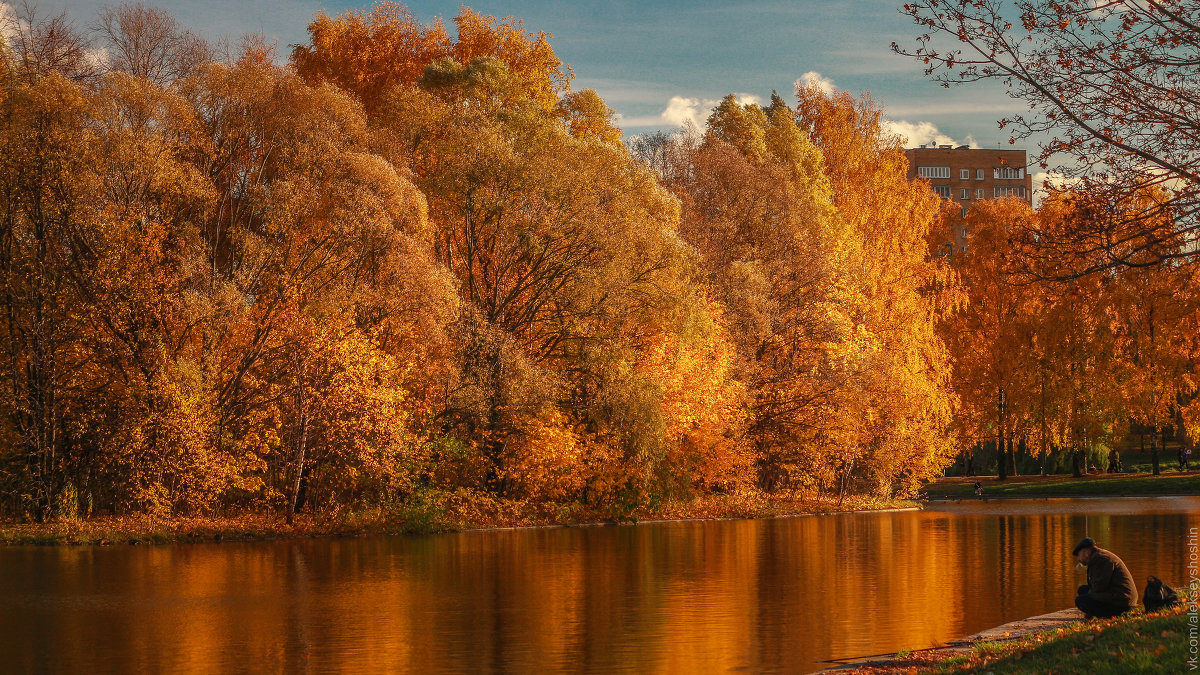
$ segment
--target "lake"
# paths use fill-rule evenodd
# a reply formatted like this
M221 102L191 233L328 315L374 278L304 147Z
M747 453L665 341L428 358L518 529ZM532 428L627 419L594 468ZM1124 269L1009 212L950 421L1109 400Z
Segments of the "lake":
M924 511L848 514L773 519L658 523L629 526L514 530L418 536L153 546L0 547L0 670L5 672L188 673L239 672L807 672L828 661L933 645L1016 619L1069 607L1084 575L1071 561L1071 548L1085 534L1124 558L1142 589L1149 574L1184 585L1188 529L1200 526L1200 497L1014 500L931 505Z

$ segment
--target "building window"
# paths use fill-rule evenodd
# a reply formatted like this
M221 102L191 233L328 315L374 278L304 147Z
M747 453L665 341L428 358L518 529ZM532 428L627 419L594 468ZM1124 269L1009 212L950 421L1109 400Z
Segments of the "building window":
M976 180L984 180L984 178L985 174L984 169L976 169Z
M932 179L938 179L936 178L947 179L950 177L950 166L918 166L918 175L925 178Z
M1003 197L1017 196L1018 197L1025 197L1025 190L1024 186L994 186L994 197L998 198Z
M975 198L978 199L984 199L984 189L980 188L979 188L975 190Z
M1024 179L1024 168L1022 167L1016 168L1004 166L999 167L995 167L993 173L995 179Z
M967 188L960 188L960 199L969 199L970 190Z
M949 199L951 196L951 188L948 186L933 186L934 192L940 197Z
M969 169L960 169L960 180L969 180L969 173L970 173Z
M964 205L963 207L962 205L962 217L967 217L968 213L968 206Z

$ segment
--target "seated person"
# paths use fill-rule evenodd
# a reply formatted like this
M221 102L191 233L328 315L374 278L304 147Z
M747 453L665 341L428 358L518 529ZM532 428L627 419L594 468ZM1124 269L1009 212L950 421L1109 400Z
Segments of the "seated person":
M1087 568L1087 584L1079 587L1075 605L1088 618L1110 618L1124 613L1137 604L1138 595L1134 581L1124 562L1112 552L1096 546L1094 540L1086 536L1074 547L1073 554L1078 562Z

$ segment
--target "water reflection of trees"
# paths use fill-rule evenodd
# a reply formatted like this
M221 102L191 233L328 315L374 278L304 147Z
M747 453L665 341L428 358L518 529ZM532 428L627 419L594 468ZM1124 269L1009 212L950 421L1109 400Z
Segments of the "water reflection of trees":
M1138 580L1152 573L1171 581L1183 580L1183 535L1200 517L1182 514L1096 515L982 515L921 512L620 527L466 533L432 537L156 547L0 550L0 630L16 669L203 672L251 667L257 670L516 672L702 670L796 671L828 659L930 645L1011 620L1069 606L1079 575L1070 562L1070 548L1085 532L1123 556Z

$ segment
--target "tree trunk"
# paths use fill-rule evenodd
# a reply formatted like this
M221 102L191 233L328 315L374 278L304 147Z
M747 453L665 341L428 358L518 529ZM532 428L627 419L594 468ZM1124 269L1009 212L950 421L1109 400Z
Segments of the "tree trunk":
M1083 437L1082 458L1083 473L1085 476L1090 472L1089 458L1091 447L1091 440L1085 433Z
M1018 476L1018 472L1016 462L1016 451L1017 447L1011 433L1007 439L1008 445L1007 451L1010 464L1010 475L1014 477Z
M1080 478L1084 477L1084 472L1081 467L1084 462L1084 456L1085 450L1082 442L1080 436L1075 436L1075 451L1072 460L1072 475L1076 478Z
M1152 430L1151 437L1152 471L1152 475L1156 476L1160 475L1160 465L1158 443L1158 429L1156 425Z
M848 464L844 464L839 489L839 499L838 506L841 507L848 490L850 475L853 469L854 459L852 458Z
M1005 480L1007 477L1007 469L1005 453L1005 399L1003 387L998 388L997 401L997 439L996 446L998 470L998 480Z
M296 442L295 478L293 482L291 497L288 504L287 523L292 524L297 509L302 505L299 499L304 476L304 468L306 460L307 440L307 416L305 406L305 394L303 373L302 369L298 376L295 398L298 423Z
M1041 413L1040 417L1041 429L1040 440L1039 444L1040 448L1040 475L1045 476L1048 474L1047 468L1048 460L1048 435L1045 406L1046 406L1045 385L1045 376L1043 372L1040 384L1040 395Z

